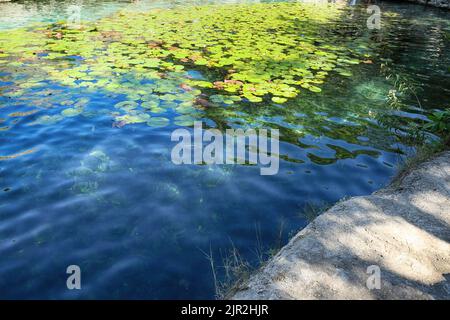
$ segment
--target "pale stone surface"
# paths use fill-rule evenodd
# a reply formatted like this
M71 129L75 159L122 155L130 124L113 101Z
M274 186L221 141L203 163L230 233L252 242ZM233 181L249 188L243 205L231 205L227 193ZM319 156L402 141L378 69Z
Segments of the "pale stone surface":
M234 295L233 299L450 299L450 151L421 165L406 176L398 183L368 196L352 198L337 204L317 218L307 227L300 232ZM381 288L370 290L366 284L368 277L367 268L372 265L378 265L381 270Z

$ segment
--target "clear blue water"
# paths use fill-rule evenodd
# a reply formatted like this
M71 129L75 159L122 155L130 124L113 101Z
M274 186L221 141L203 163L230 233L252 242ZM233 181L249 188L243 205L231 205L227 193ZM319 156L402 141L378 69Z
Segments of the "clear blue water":
M89 98L86 112L76 117L67 117L56 123L43 126L29 126L39 115L55 112L53 108L43 108L40 113L22 117L10 117L11 112L28 110L37 101L15 100L2 93L10 89L17 79L9 71L0 69L0 180L0 298L164 299L213 298L215 290L212 272L204 253L211 251L218 267L219 277L223 277L222 259L234 245L249 263L257 264L257 250L265 251L285 243L292 234L307 225L309 217L306 207L333 203L344 197L369 194L387 184L396 171L396 165L414 146L399 139L406 127L435 108L442 108L450 96L449 12L402 3L381 3L382 9L400 14L388 21L395 33L386 34L384 39L372 39L385 43L378 54L392 59L393 72L406 75L418 83L422 110L413 96L404 96L402 110L387 109L385 98L394 84L380 72L380 63L355 65L352 78L333 77L322 87L322 94L304 93L288 108L272 105L256 108L243 107L230 119L223 119L206 110L201 119L213 126L254 121L274 126L282 132L280 173L274 176L260 176L258 166L221 166L173 165L170 159L171 148L170 133L179 126L173 124L159 129L139 123L114 129L109 111L121 98L101 91L95 93L48 83L46 87L52 94L41 98L41 105L56 105L65 99ZM0 29L11 29L34 22L58 20L62 4L36 11L33 2L18 2L31 17L13 26L0 18ZM124 1L98 1L90 3L92 19L111 13L129 3ZM66 289L66 267L73 264L80 265L82 272L82 290L72 291ZM380 125L380 119L395 119L401 123L391 130ZM329 26L339 31L345 24L345 20ZM364 11L364 7L354 7L353 16ZM33 152L12 158L5 157L27 151ZM199 70L191 70L191 75L199 74ZM12 4L0 4L1 9ZM177 115L169 114L171 121Z

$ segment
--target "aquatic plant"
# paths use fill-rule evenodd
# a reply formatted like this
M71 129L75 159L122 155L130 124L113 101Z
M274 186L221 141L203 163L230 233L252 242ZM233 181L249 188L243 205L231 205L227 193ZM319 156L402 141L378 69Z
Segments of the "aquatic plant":
M433 112L429 117L430 122L423 125L423 128L439 136L443 139L445 144L450 145L450 108L446 108L448 109Z
M50 107L54 105L50 96L57 93L47 91L45 83L49 81L85 90L106 90L116 95L125 94L129 99L115 106L123 113L115 115L115 122L132 123L148 122L143 112L161 114L166 109L173 109L183 114L193 111L193 106L231 105L242 100L253 103L265 102L267 95L273 103L281 104L297 96L303 88L312 92L321 92L320 86L331 72L335 71L345 77L351 74L348 66L359 63L368 50L356 41L349 46L350 41L328 31L325 24L339 13L336 6L315 6L297 3L266 3L260 4L190 6L182 8L155 10L142 13L124 11L98 21L84 24L83 30L68 29L62 24L42 25L37 28L19 29L0 33L0 62L3 70L12 73L15 86L4 94L19 99L32 89L33 94L26 97L31 101L35 97L40 107ZM59 114L63 117L75 116L83 113L83 108L68 107ZM61 120L58 116L44 115L33 124L45 124ZM189 76L188 69L205 70L206 79L196 79ZM197 99L203 93L207 93L206 97Z
M342 77L350 77L360 62L371 63L376 59L376 43L358 19L340 21L342 12L336 5L311 5L300 3L263 3L257 4L188 6L142 12L121 12L94 22L83 23L83 29L67 29L63 23L47 24L0 33L0 67L5 79L13 84L0 88L4 98L2 107L13 109L9 116L22 114L26 125L49 125L79 116L90 117L104 115L112 117L112 127L119 129L133 124L158 128L170 125L191 126L195 120L202 120L221 130L231 127L251 128L276 127L280 129L282 141L304 148L311 148L300 140L309 135L316 136L321 135L355 144L361 144L357 137L365 134L375 110L384 103L384 90L371 83L357 85L347 89L335 86L352 82L353 78L343 81ZM309 161L319 164L330 164L342 158L354 158L354 153L322 146L335 155L327 158L308 152ZM333 101L333 106L320 104L330 99L332 90L337 97L341 91L354 89L370 101ZM104 97L115 104L98 109L87 98L95 95ZM378 147L389 149L390 142L374 136ZM39 112L27 114L31 109L19 109L24 105L33 105ZM9 118L0 130L10 130L12 123ZM305 161L284 155L279 156L288 161ZM325 110L331 114L323 116L319 113ZM329 118L334 115L336 121Z

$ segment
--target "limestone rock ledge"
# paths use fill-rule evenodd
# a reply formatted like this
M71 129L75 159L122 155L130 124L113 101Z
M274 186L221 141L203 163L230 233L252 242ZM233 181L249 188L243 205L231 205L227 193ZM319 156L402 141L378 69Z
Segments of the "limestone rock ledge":
M446 152L421 165L404 176L400 181L369 196L356 197L340 202L314 220L311 224L301 231L274 257L245 283L234 295L231 299L446 299L450 299L450 152ZM380 268L380 284L379 289L373 287L373 268Z

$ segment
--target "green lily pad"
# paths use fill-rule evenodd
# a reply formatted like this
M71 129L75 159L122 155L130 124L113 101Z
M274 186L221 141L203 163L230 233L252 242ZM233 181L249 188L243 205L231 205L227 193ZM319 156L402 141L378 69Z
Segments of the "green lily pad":
M83 110L82 109L74 108L67 108L61 112L62 115L66 117L73 117L78 115L81 114Z
M51 116L50 115L46 115L39 117L37 120L29 124L32 125L46 125L53 124L63 119L64 118L60 115L55 115Z
M116 121L119 122L123 122L121 123L127 124L142 123L150 121L151 119L150 115L143 113L137 113L135 114L128 114L116 117Z
M308 90L313 91L311 92L315 92L317 93L322 91L321 88L311 85L312 86L309 86Z
M183 116L179 116L174 119L174 123L179 126L193 126L195 121L196 121L196 118L192 117L188 115L181 115Z
M146 101L142 103L141 102L141 107L147 109L149 109L158 108L160 104L159 101Z
M164 127L170 124L170 120L166 118L160 117L154 117L147 121L147 125L151 127Z
M115 108L126 110L133 110L137 108L139 104L134 101L123 101L116 104L115 103Z
M278 97L273 97L272 100L273 102L281 104L286 102L287 100L286 98Z

